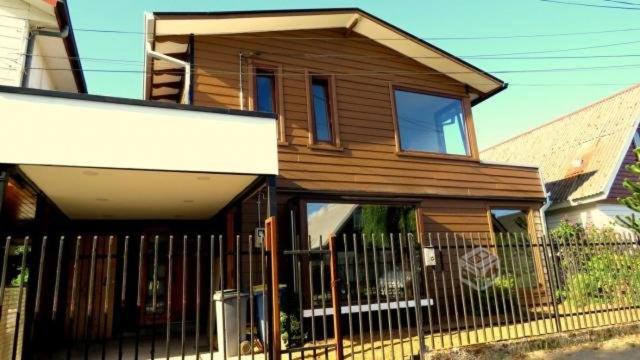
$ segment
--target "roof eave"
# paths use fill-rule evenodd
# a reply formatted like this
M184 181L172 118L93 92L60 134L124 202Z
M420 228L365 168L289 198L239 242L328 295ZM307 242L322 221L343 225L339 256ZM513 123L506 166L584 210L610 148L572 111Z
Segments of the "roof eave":
M87 93L87 86L82 67L78 50L76 43L68 7L65 1L58 1L54 9L55 15L58 22L59 29L63 29L68 26L68 35L62 38L64 43L78 92L81 93Z

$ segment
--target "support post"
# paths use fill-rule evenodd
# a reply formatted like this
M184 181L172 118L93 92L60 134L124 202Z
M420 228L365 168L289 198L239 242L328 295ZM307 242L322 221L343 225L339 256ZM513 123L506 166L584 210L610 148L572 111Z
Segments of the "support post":
M338 252L336 244L336 236L332 235L329 240L330 262L331 292L334 323L334 334L336 350L336 360L343 360L344 358L343 340L341 328L341 315L339 293L339 284L340 280L338 276L337 264L338 262Z
M271 314L272 318L271 347L271 353L272 359L280 359L281 355L280 303L279 294L279 270L278 266L279 260L278 251L278 243L276 233L277 226L275 217L271 216L265 221L266 245L270 255L271 273L271 280L269 288L271 297L272 309Z

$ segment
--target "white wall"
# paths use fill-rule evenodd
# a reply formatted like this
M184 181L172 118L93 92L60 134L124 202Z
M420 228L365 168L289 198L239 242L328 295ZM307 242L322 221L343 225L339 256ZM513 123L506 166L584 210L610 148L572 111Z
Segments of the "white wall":
M36 7L23 0L0 0L0 36L0 71L0 85L21 86L24 70L26 50L30 28L43 27L58 29L57 21L53 13L53 8L43 3ZM54 89L55 88L48 73L44 72L43 74L35 74L37 83L34 88ZM32 67L47 67L41 63L42 57L35 58ZM47 9L52 13L48 13L40 9Z
M35 41L31 59L31 66L27 87L32 88L50 90L56 90L56 86L51 77L51 71L42 69L52 68L44 55L41 49L41 44L39 41Z
M0 92L0 129L7 134L0 143L0 163L35 165L52 165L86 167L226 173L259 174L278 174L276 119L219 113L173 109L36 95L5 93Z
M578 223L585 227L591 225L597 227L613 226L618 232L627 232L627 229L619 225L616 220L616 216L624 216L629 215L634 212L625 206L617 204L593 203L552 211L546 213L547 224L549 231L553 230L564 219L571 223ZM637 212L635 216L640 216Z

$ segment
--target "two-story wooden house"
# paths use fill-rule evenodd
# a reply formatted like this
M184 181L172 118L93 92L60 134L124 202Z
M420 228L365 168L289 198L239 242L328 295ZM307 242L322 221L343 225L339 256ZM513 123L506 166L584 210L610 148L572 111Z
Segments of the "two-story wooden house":
M145 58L144 101L0 87L0 106L21 115L20 122L2 118L0 124L15 136L0 141L0 162L13 189L5 191L2 213L5 233L23 234L6 240L6 250L23 242L31 246L29 282L26 291L28 320L35 319L31 342L38 351L55 352L64 343L69 353L89 356L114 350L113 339L121 339L116 349L125 356L144 351L156 355L175 351L171 335L182 334L182 352L213 348L215 328L221 321L214 309L214 291L240 288L254 298L259 283L272 289L283 284L282 306L299 311L304 340L327 338L326 317L340 308L328 306L334 298L352 316L351 296L358 297L359 324L367 308L370 327L372 309L407 311L407 324L388 327L419 326L409 315L436 305L445 312L442 297L448 286L443 275L422 290L407 268L414 258L390 255L394 262L373 280L394 284L386 293L387 305L370 301L365 309L359 299L372 293L348 288L349 276L368 282L378 261L368 259L366 243L374 244L373 251L394 251L394 241L412 233L425 246L437 246L427 234L457 234L479 245L492 243L497 232L521 232L536 237L541 231L539 211L545 199L537 168L484 162L479 159L472 107L507 88L500 80L433 45L357 8L216 13L155 13L145 15ZM338 293L324 294L330 283L328 261L309 258L327 252L332 234L339 236L339 276L348 278ZM459 281L451 250L448 263L451 282ZM19 215L27 202L35 214L25 222ZM250 300L248 315L253 334L255 300ZM428 294L429 286L443 289L441 295ZM53 337L42 336L43 330L59 329ZM389 303L393 291L406 297ZM443 235L441 244L453 248L453 242ZM234 347L218 340L216 349ZM446 304L447 313L462 304ZM266 340L264 326L255 335ZM280 308L273 296L269 309ZM399 242L397 251L410 251ZM531 284L544 284L543 275Z

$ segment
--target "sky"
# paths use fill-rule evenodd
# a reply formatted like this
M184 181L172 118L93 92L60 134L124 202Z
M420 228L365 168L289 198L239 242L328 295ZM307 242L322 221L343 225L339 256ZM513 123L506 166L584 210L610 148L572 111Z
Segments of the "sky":
M375 0L363 1L315 0L242 1L204 0L68 0L73 26L84 70L99 69L104 71L85 71L89 93L122 97L141 98L142 72L107 72L103 70L142 70L143 50L142 28L144 12L163 11L216 11L353 7L359 7L471 63L509 83L509 89L472 108L480 149L490 146L610 95L640 81L640 0L569 0L565 1L596 6L581 6L538 0ZM134 32L129 34L91 31L96 29Z

